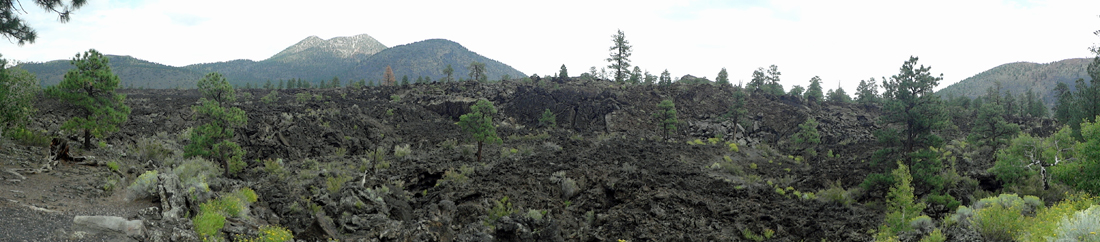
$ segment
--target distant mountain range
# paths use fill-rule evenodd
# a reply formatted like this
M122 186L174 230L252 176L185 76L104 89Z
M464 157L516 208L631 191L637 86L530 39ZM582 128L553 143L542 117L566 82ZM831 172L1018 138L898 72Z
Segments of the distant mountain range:
M1031 89L1048 107L1053 105L1055 99L1053 91L1057 83L1066 83L1074 90L1074 82L1078 79L1091 80L1087 73L1087 67L1093 58L1073 58L1045 64L1022 62L1004 64L970 77L939 90L937 93L944 97L953 96L966 96L972 98L985 95L988 88L994 86L996 82L1001 82L1003 91L1010 91L1015 95L1020 95Z
M205 73L214 72L222 73L232 84L242 86L249 84L258 86L270 81L275 82L295 78L314 82L327 81L337 77L344 83L360 80L375 82L381 80L386 66L390 66L399 80L405 75L413 80L422 76L437 80L444 76L442 71L449 63L455 71L453 76L456 80L469 74L466 68L472 61L486 63L487 74L492 80L504 75L521 78L525 74L503 63L477 54L455 42L443 39L432 39L388 48L369 35L363 34L349 37L337 37L325 40L315 36L310 36L263 61L241 60L196 64L179 67L164 65L127 56L108 55L112 69L121 79L123 87L167 88L192 88ZM60 82L66 72L72 68L67 59L39 63L22 63L21 67L36 74L43 86L55 85Z

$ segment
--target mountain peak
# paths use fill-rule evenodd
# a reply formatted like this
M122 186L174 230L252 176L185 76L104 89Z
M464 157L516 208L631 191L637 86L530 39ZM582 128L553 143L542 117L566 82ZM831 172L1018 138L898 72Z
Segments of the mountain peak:
M291 61L304 52L321 52L341 58L349 58L356 55L364 55L368 56L388 48L366 33L353 36L348 36L336 37L326 40L322 39L317 36L309 36L295 44L274 55L269 60Z

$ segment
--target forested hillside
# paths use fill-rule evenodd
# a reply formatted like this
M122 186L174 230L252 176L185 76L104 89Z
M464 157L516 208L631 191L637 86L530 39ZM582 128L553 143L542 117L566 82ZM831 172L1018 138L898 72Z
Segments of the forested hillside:
M1091 58L1075 58L1050 63L1042 64L1026 62L1020 62L1004 64L983 72L941 89L937 93L944 97L955 96L963 96L974 98L986 94L987 89L995 86L995 82L1000 82L1004 91L1019 95L1024 94L1030 89L1050 108L1053 104L1056 98L1053 91L1057 83L1064 83L1072 87L1077 79L1091 80L1085 69L1092 60Z
M498 61L479 55L452 41L441 39L434 39L388 48L370 36L364 34L350 37L338 37L326 40L311 36L262 61L247 60L243 59L220 62L195 64L182 67L169 66L127 56L108 56L112 68L122 81L122 87L145 88L191 88L204 73L218 72L225 76L232 85L243 87L250 86L259 87L270 81L276 83L282 80L297 79L317 85L335 78L346 80L344 84L362 80L378 81L382 79L385 68L390 65L399 80L406 76L413 81L422 76L436 80L444 76L443 69L449 65L453 68L453 79L466 78L469 72L467 67L473 62L485 63L486 75L491 80L499 80L501 76L522 77L524 73ZM68 60L58 60L42 63L24 63L19 66L37 75L43 86L56 85L71 66Z
M438 80L446 76L443 71L450 64L453 70L452 79L457 80L463 78L468 79L469 72L468 65L473 62L485 63L486 75L489 80L498 80L505 74L517 79L526 75L504 63L482 56L467 49L458 43L443 39L431 39L404 45L396 46L380 52L351 69L343 75L354 80L365 79L372 81L381 80L387 66L391 67L398 80L407 75L413 81L418 77L424 77Z
M143 88L192 88L203 73L193 70L165 65L147 61L128 56L107 55L112 71L120 77L122 87ZM72 68L69 60L56 60L43 63L24 63L19 66L36 75L42 86L49 86L59 84L67 71Z

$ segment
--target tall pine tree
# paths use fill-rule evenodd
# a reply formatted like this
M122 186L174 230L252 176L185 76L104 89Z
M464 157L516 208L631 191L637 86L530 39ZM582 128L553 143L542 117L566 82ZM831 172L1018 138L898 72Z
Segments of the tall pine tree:
M614 78L615 82L624 83L627 81L631 66L629 57L632 55L632 47L626 39L622 30L618 30L617 34L612 36L613 45L609 49L610 53L610 57L605 60L609 62L608 68L611 68L615 73Z
M45 93L51 97L58 98L68 103L77 106L81 111L82 116L74 117L62 124L60 129L82 131L84 137L83 144L85 148L92 148L91 141L93 137L100 138L118 130L120 125L126 122L130 113L130 108L124 104L125 96L114 92L118 87L120 80L112 71L108 63L109 59L97 51L92 49L82 55L78 54L69 62L75 69L70 69L58 85L49 87Z

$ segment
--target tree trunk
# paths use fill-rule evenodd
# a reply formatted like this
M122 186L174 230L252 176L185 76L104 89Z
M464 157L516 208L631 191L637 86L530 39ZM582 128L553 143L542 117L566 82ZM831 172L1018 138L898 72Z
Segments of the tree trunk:
M482 155L482 151L483 141L478 141L477 162L481 162Z
M89 129L84 129L84 144L85 149L89 149L90 150L94 148L91 145L90 138L91 140L91 134Z

